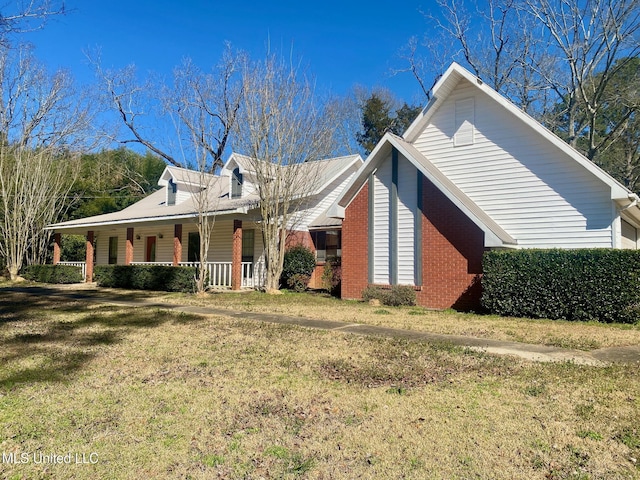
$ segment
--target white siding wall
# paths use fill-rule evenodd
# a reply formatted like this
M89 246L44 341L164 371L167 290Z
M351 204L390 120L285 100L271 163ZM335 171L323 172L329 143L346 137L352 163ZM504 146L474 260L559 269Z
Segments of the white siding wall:
M613 215L609 189L563 153L529 128L463 79L433 117L430 123L415 142L415 146L481 208L518 241L519 247L611 247ZM454 146L456 101L474 97L474 140L472 145Z
M172 262L173 258L173 241L174 229L173 225L165 225L161 226L135 227L133 244L134 248L133 262L146 262L146 255L147 237L156 236L156 262ZM121 238L124 245L126 242L126 230ZM121 261L118 257L118 263L124 263L124 253ZM158 238L161 233L164 238ZM140 239L136 238L140 235Z
M192 194L190 193L190 189L195 188L181 183L178 183L176 195L176 205L180 204L185 201L191 198Z
M299 211L289 223L288 228L306 231L309 224L328 209L332 205L339 195L344 189L356 171L358 167L352 167L345 176L342 176L331 183L318 195L311 200L311 204L306 208Z
M208 262L232 262L233 219L217 219L214 225L209 248ZM263 251L264 251L261 233L256 224L246 221L243 224L243 229L255 229L254 258L254 263L263 259ZM185 223L183 226L183 232L182 241L183 245L181 262L188 262L188 236L189 232L197 232L198 230L196 223Z
M398 250L397 254L398 264L398 283L405 285L413 285L415 280L414 270L415 254L414 248L415 228L415 217L417 209L417 170L410 162L399 154L398 171L398 227L397 231L398 239Z
M124 264L125 259L126 239L126 228L124 229L117 229L105 231L100 231L96 232L96 264L101 265L108 264L109 254L109 237L118 236L117 264Z
M390 214L389 203L392 180L392 166L391 157L381 164L374 176L373 188L374 188L373 228L374 270L373 279L374 283L387 284L391 283L389 266L390 254L389 250L390 236L389 238Z

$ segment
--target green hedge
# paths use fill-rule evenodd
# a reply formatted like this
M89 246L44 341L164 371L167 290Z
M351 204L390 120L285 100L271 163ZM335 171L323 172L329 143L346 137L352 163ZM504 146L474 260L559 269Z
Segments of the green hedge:
M83 281L81 267L65 265L31 265L25 267L21 273L24 278L34 281L43 283L60 284L64 284L79 283Z
M195 279L198 270L194 267L178 267L154 265L99 265L94 267L94 278L99 286L117 288L165 291L192 292L195 290Z
M587 321L592 320L603 322L638 323L640 319L640 251L603 249L551 250L530 249L511 251L492 251L485 253L483 262L482 305L494 314L528 317Z

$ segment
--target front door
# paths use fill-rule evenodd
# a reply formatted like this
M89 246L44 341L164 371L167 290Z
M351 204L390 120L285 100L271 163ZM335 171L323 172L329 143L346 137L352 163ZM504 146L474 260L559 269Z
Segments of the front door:
M145 262L156 262L156 236L146 237L146 251Z

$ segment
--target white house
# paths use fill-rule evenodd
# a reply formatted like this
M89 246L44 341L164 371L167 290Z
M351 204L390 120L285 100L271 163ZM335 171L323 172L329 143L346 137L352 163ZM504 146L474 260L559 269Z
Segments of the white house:
M210 282L215 286L239 288L243 286L259 286L261 280L260 273L263 262L263 247L260 227L259 200L256 188L256 176L251 167L252 161L243 155L232 154L217 176L167 165L158 182L161 188L145 198L121 211L54 224L46 227L54 232L54 263L60 263L60 244L63 234L81 234L87 237L86 279L91 282L94 264L137 264L194 265L199 257L200 242L197 223L200 211L215 220L208 256ZM311 189L305 192L304 208L297 213L295 223L287 226L297 240L316 250L319 266L323 265L327 256L341 254L340 221L327 215L326 211L363 162L358 154L303 164L297 167L308 171L308 178L315 178Z
M637 196L509 101L459 65L453 64L433 88L431 101L402 137L386 133L330 210L330 214L343 220L342 295L346 298L358 298L367 285L410 285L415 289L420 304L436 308L473 308L478 306L483 252L490 248L637 248L640 213Z

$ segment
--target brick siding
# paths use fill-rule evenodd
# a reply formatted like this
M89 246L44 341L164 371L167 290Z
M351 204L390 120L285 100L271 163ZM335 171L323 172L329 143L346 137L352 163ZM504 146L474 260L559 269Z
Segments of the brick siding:
M416 289L418 304L430 308L467 310L479 308L481 290L479 281L482 273L482 257L484 250L484 234L476 225L427 179L423 176L423 182L422 261L423 282L421 287ZM367 184L347 207L343 223L342 297L348 299L360 299L362 290L368 285L368 187Z
M346 299L360 299L362 290L368 285L368 190L369 186L367 182L350 204L346 210L342 226L342 273L341 296Z

